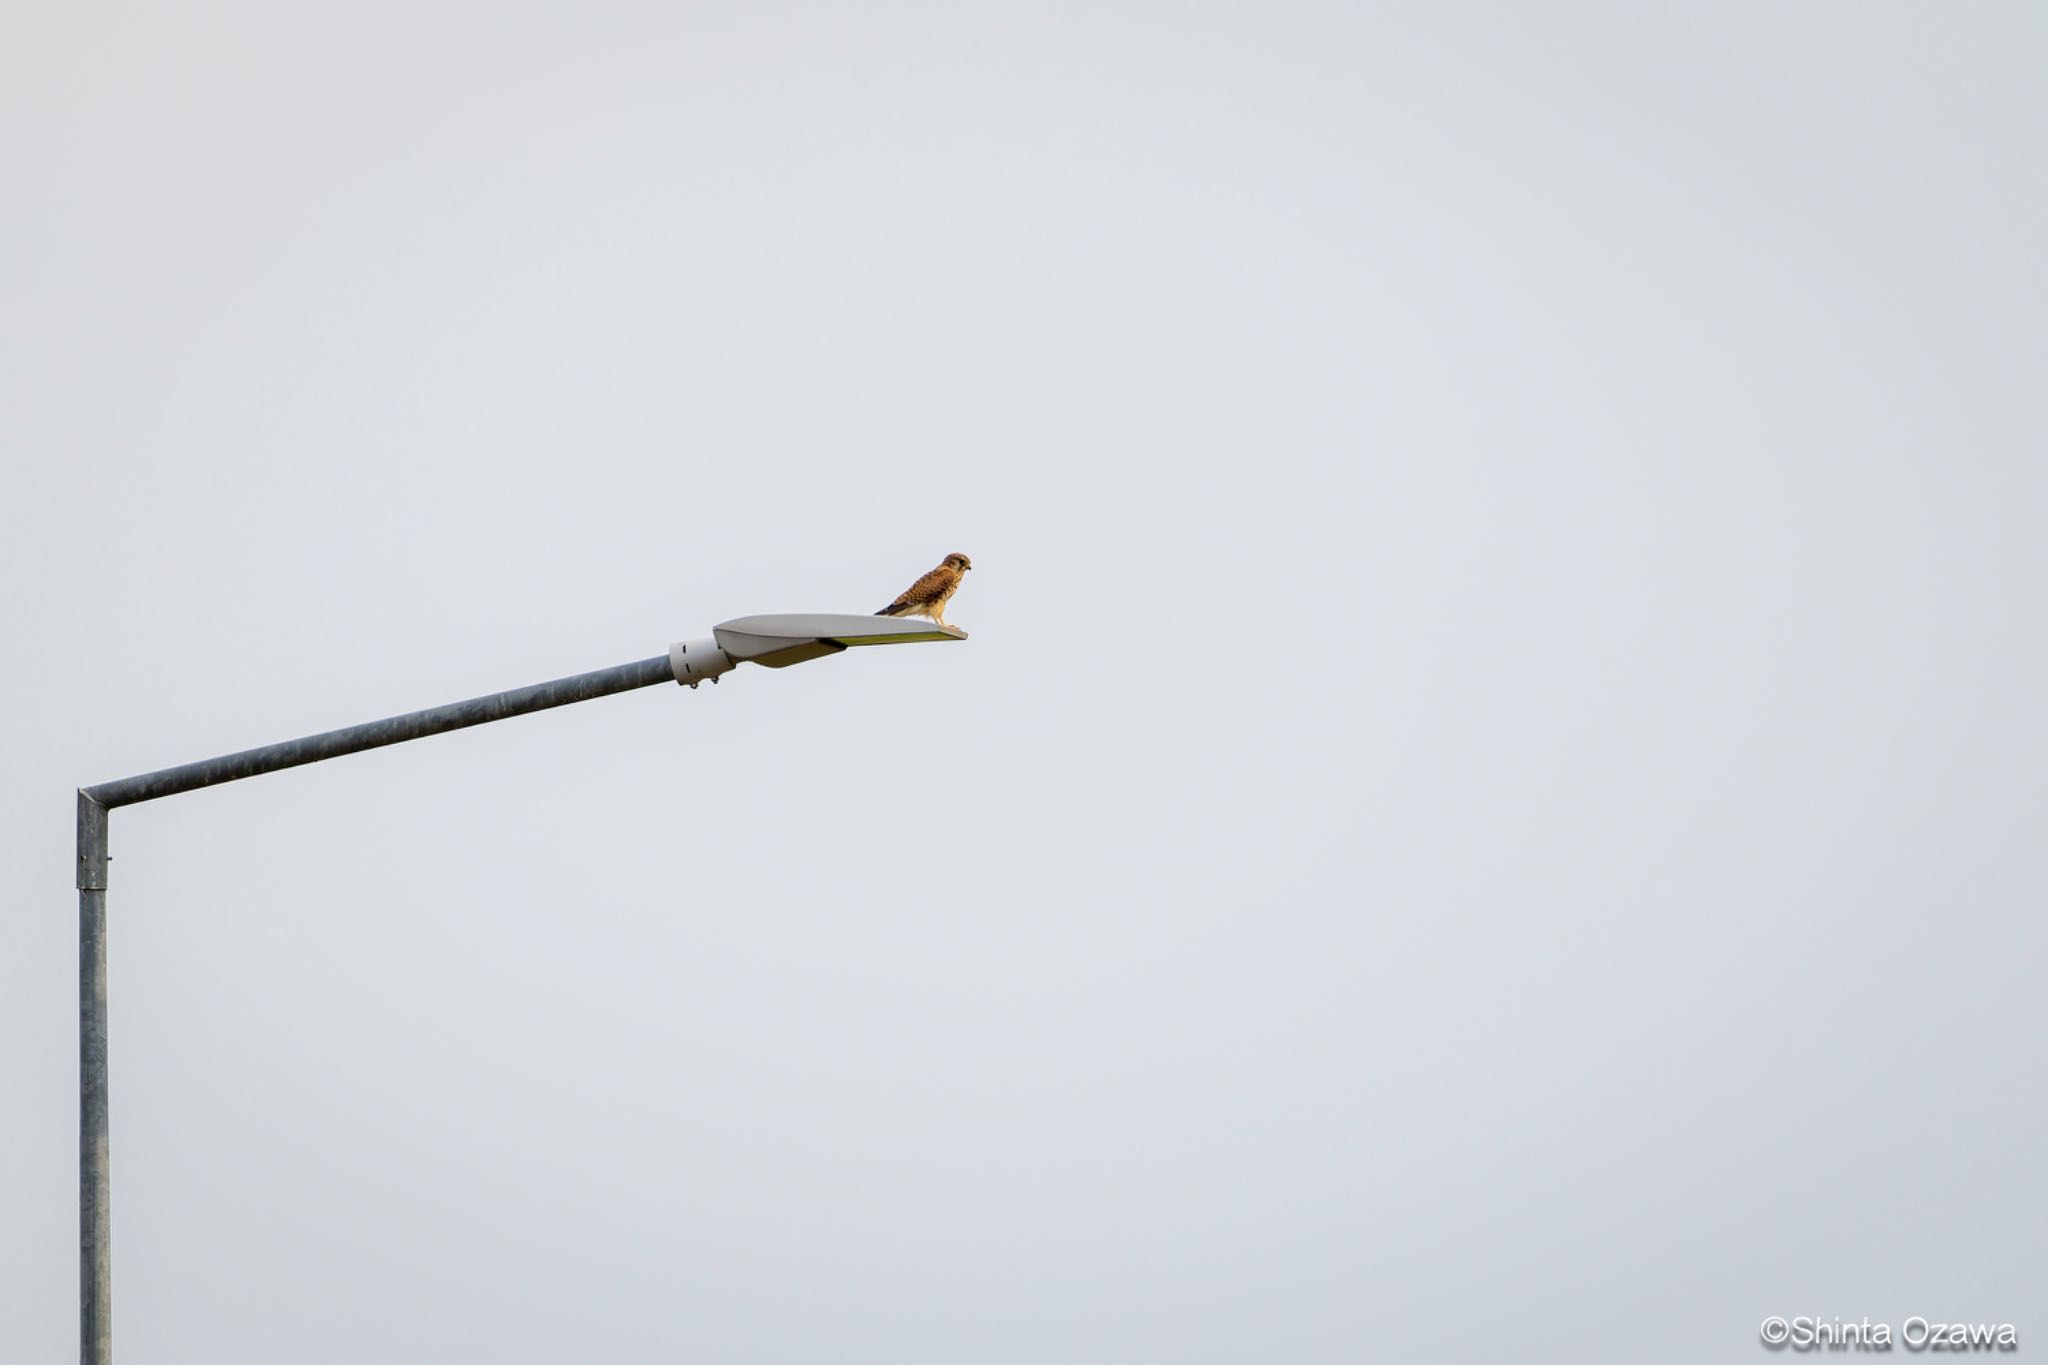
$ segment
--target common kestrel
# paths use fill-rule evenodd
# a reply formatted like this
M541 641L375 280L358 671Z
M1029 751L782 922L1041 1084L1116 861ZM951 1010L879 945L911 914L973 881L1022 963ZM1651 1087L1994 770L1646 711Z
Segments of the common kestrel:
M952 553L941 564L921 577L889 605L875 615L896 617L923 616L930 618L935 624L944 625L943 612L948 601L958 589L965 574L972 566L966 554Z

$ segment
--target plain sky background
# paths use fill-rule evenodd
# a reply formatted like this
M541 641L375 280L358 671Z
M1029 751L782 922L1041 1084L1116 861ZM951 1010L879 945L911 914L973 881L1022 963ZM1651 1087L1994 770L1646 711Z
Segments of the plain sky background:
M74 786L649 655L753 611L872 610L952 549L978 564L951 612L974 638L642 692L114 813L110 902L115 1345L126 1362L686 1360L755 1363L1747 1359L1765 1314L2015 1322L2030 1356L2048 1333L2048 965L2042 522L2048 501L2048 19L2037 4L296 5L18 6L0 48L0 527L7 732L0 826L0 1359L67 1360L76 1349Z

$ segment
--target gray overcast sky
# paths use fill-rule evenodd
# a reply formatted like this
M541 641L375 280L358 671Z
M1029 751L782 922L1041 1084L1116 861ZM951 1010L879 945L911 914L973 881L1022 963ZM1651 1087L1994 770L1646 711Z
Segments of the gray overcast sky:
M951 612L975 638L644 692L115 813L111 902L116 1342L125 1361L1164 1362L1749 1358L1766 1314L2015 1322L2030 1355L2048 1332L2043 583L2048 433L2048 18L2037 4L288 5L17 7L0 48L0 424L8 756L0 792L0 1359L63 1360L75 1349L75 942L70 793L75 785L648 655L757 610L873 610L951 549L978 565Z

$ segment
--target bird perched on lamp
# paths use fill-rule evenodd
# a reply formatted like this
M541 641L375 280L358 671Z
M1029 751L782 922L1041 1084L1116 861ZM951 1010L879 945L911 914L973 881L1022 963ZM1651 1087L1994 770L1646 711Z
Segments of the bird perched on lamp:
M940 565L923 575L888 606L875 613L879 616L902 617L923 616L942 626L946 624L943 618L944 607L958 589L966 573L973 567L965 554L948 554Z

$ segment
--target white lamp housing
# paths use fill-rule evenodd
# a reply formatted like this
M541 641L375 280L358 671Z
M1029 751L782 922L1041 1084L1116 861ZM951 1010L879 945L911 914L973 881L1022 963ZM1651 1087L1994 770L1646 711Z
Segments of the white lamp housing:
M670 661L677 683L692 686L708 678L713 680L742 662L751 662L778 669L859 646L966 639L966 632L920 619L837 614L782 614L740 617L715 627L713 639L679 642L670 647Z

